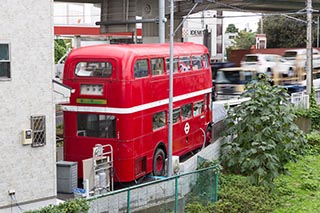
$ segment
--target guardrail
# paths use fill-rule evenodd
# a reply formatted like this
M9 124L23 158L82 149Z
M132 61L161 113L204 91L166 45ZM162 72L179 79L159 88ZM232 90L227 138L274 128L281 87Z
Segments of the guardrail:
M215 165L213 166L182 174L174 176L168 178L164 177L161 179L122 189L105 194L92 197L88 199L90 206L89 213L98 212L124 212L128 213L133 212L185 212L186 205L195 202L200 202L204 204L210 202L216 202L218 199L218 177L219 165Z

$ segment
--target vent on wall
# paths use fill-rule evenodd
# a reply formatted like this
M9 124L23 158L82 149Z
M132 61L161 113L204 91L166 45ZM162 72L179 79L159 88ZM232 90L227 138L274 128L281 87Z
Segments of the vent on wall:
M45 116L31 116L31 127L33 135L32 136L32 147L40 147L45 145L46 143L46 121Z

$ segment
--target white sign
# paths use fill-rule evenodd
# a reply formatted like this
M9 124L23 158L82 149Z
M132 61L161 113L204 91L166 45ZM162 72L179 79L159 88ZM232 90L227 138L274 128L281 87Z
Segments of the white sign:
M185 134L188 134L190 130L190 126L188 122L184 125L186 126L184 128Z

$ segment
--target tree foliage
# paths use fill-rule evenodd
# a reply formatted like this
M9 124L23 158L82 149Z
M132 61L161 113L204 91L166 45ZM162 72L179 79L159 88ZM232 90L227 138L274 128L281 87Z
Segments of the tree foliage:
M59 60L60 59L64 56L67 51L67 47L66 42L64 39L55 39L54 42L54 56L55 62L56 64Z
M263 33L266 34L267 40L267 44L268 48L302 48L306 46L306 34L307 26L305 22L302 21L306 20L305 15L296 15L294 16L290 15L290 17L286 16L268 16L263 18ZM316 38L316 25L313 25L313 38ZM261 30L261 24L259 21L258 32L262 31ZM316 42L316 39L313 39L314 46Z
M251 99L229 110L226 122L228 128L226 132L227 138L231 138L224 143L221 148L221 160L225 169L231 172L247 176L250 182L257 185L261 185L269 187L273 187L273 180L281 174L286 173L285 164L289 162L297 160L297 155L302 153L306 144L306 140L302 132L293 122L296 116L286 99L288 96L285 90L276 86L271 86L265 75L262 78L247 85L248 92L242 95Z
M233 24L229 24L226 29L225 33L238 33L239 31L238 27L237 29L236 26Z
M255 43L255 33L254 33L250 31L249 32L245 30L241 30L238 34L234 40L233 50L234 49L250 49Z

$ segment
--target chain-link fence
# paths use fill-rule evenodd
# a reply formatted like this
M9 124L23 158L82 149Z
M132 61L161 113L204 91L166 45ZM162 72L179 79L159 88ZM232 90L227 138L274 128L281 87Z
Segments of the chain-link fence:
M214 165L194 171L166 178L164 176L162 179L154 180L141 184L122 189L105 194L92 197L89 199L90 205L89 213L104 212L110 212L108 213L117 212L137 212L141 213L158 212L162 213L173 212L184 212L186 205L195 202L205 203L218 201L218 171L219 167L218 165Z

